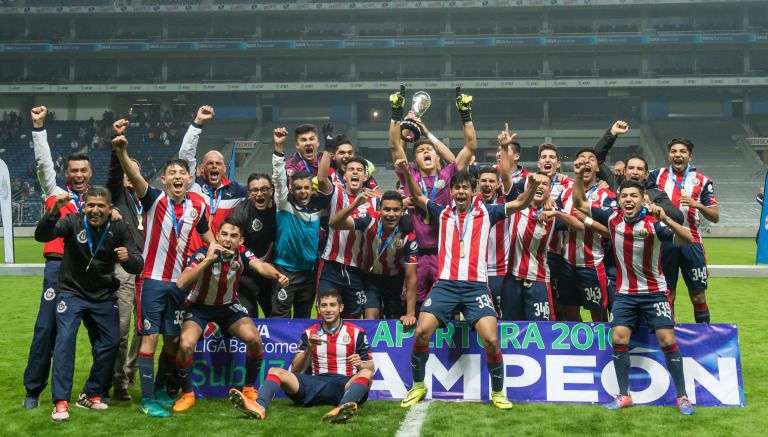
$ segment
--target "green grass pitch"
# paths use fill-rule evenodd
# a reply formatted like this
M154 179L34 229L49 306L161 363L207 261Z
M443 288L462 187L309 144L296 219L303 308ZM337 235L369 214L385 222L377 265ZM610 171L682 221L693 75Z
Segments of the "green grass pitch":
M406 414L396 402L370 401L362 407L359 415L350 424L333 426L321 424L320 419L330 407L303 408L294 406L285 400L275 401L268 411L267 421L259 422L245 419L224 400L201 400L191 411L166 419L153 419L142 416L138 410L138 402L113 402L108 411L94 412L71 407L71 422L54 424L50 418L50 391L46 388L41 397L41 408L27 411L20 408L24 393L22 378L41 290L41 277L0 277L0 320L3 326L0 337L0 386L1 436L42 435L191 435L240 436L244 435L319 436L393 436ZM768 288L768 281L757 279L724 279L712 278L709 297L713 321L738 323L746 401L746 408L698 408L693 417L682 417L671 407L640 407L618 412L605 411L601 406L569 405L517 404L511 412L501 412L486 403L432 402L420 435L426 436L575 435L659 435L663 433L712 436L763 435L768 426L768 374L764 363L768 348L761 338L768 327L761 303ZM753 264L755 243L751 240L710 240L706 242L709 261L713 264ZM73 398L84 382L91 361L85 329L80 329ZM39 245L27 238L16 242L17 262L40 262ZM682 299L678 305L678 322L685 323L693 322L691 305ZM138 399L139 392L136 386L130 392Z

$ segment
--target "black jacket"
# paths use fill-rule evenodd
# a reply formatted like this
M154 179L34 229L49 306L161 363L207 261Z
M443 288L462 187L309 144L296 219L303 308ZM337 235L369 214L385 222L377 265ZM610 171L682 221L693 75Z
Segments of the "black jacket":
M143 231L139 229L139 215L136 207L142 204L136 202L138 198L134 199L132 190L126 189L123 183L124 173L119 161L114 151L111 154L110 166L106 186L111 194L113 207L117 209L121 215L124 222L128 225L129 233L141 251L143 250L145 237Z
M57 215L53 216L46 212L38 222L35 232L35 239L40 242L47 242L59 237L64 239L64 252L59 277L59 291L71 293L92 301L100 301L112 297L119 286L119 282L115 276L114 269L117 258L114 249L125 246L129 253L129 260L121 265L130 274L140 274L144 263L140 251L129 231L129 225L121 221L110 223L109 232L102 245L91 260L86 234L83 224L84 213L70 214L62 218ZM97 245L102 233L92 229L94 249Z

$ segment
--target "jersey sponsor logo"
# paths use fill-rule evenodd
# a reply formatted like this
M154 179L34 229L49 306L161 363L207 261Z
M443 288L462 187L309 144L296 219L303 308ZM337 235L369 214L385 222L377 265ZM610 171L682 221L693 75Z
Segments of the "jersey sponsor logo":
M195 260L198 262L202 262L205 258L205 255L201 253L199 253L195 256Z
M230 306L230 307L233 311L237 313L241 313L248 314L248 312L246 308L239 303L235 303Z
M222 337L222 335L219 326L214 322L209 322L206 326L203 334L205 338L209 338L212 337L217 338Z
M713 186L711 183L708 187L708 190L711 194L714 190Z
M64 301L60 301L57 306L57 312L60 313L65 313L67 309L67 306L65 302Z
M55 297L55 291L53 288L49 288L44 292L43 297L46 301L52 301Z
M287 298L287 294L286 290L281 288L278 292L277 296L278 300L283 301L285 301Z
M151 327L152 326L150 321L148 319L144 319L142 325L142 326L144 330L149 330Z
M472 212L472 216L476 217L480 215L482 213L478 210L473 210Z
M257 218L255 218L252 222L251 227L253 231L258 232L263 228L263 224L261 220Z
M429 298L424 302L423 306L426 307L427 307L431 306L432 300L431 302L431 298Z
M77 235L77 241L80 243L86 243L87 241L85 230L81 230Z

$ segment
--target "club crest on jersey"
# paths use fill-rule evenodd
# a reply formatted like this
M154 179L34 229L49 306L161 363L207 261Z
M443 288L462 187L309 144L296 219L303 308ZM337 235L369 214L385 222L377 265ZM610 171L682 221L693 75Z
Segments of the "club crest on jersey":
M257 218L255 218L252 222L252 223L251 227L253 231L258 232L263 228L263 224L261 220Z
M151 327L152 326L150 321L148 319L144 319L142 325L142 326L144 330L149 330Z
M47 288L43 296L43 298L47 301L52 301L55 297L55 290L52 288Z
M394 241L394 247L398 249L402 248L404 244L403 240L402 240L399 239Z
M198 213L196 209L192 208L190 211L190 216L192 219L196 219L198 215Z
M86 243L87 239L85 230L81 230L77 235L77 241L80 243Z
M278 292L277 296L278 300L285 301L287 298L287 294L286 290L281 288Z
M435 185L436 185L437 189L443 189L445 186L445 181L441 179L437 181Z
M67 306L65 302L63 301L62 301L58 303L57 308L57 312L60 313L65 313L67 309Z
M599 199L599 196L597 192L595 192L590 195L590 200L595 201Z
M350 336L346 333L344 333L340 340L340 343L343 345L349 344L351 340Z

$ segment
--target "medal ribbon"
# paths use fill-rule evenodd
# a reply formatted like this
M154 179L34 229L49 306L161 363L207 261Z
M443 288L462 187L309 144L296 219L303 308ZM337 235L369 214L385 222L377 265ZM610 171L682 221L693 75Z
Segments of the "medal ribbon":
M379 246L377 250L377 258L378 260L385 251L386 251L392 240L394 235L398 233L399 229L399 226L395 226L393 230L389 235L386 241L384 242L383 247L381 243L383 234L383 226L381 221L379 221L378 226L378 237L377 241Z
M173 225L173 229L178 239L180 232L181 228L183 225L183 217L185 216L187 208L187 198L185 197L182 204L183 208L181 219L177 219L175 212L174 204L171 198L169 197L167 198L168 204L168 210L171 216Z
M435 199L437 191L437 183L439 175L435 175L433 179L433 183L430 194L429 193L428 199L432 201ZM419 182L422 192L426 197L427 195L427 191L426 184L425 184L423 176L422 175Z
M92 259L102 246L105 241L106 237L109 233L111 223L108 221L106 222L106 226L102 231L101 236L94 250L93 244L93 240L90 226L87 221L86 217L84 215L83 220L83 228L84 226L89 252Z
M675 173L671 165L669 166L669 170L672 175L673 175L672 180L675 185L678 189L683 190L684 190L684 186L691 168L690 164L688 164L683 175L681 183L677 182L676 174Z

